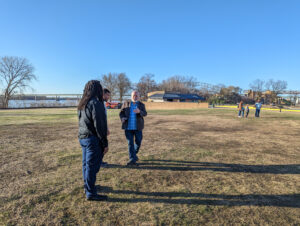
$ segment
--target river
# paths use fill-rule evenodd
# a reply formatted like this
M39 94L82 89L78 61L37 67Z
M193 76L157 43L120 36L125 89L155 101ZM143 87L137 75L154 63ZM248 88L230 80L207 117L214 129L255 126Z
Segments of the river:
M10 100L9 103L8 108L27 108L46 107L69 107L74 106L74 107L78 105L78 100L57 100L59 101L53 100Z

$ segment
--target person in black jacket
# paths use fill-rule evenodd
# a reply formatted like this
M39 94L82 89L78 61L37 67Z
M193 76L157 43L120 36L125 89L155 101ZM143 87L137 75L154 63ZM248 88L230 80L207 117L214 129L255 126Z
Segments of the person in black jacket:
M131 165L138 166L137 162L138 160L137 154L140 148L143 136L142 131L144 128L144 119L143 117L147 116L147 112L143 103L139 101L140 97L138 91L133 91L131 95L131 101L125 101L122 107L119 115L122 122L122 127L125 131L125 135L128 142L129 161L126 165Z
M103 103L103 92L102 87L99 81L95 80L90 80L85 86L83 95L78 107L79 129L78 137L80 144L82 148L82 166L85 192L87 200L106 200L108 196L102 195L98 195L95 185L96 175L100 169L101 162L103 157L108 151L107 128L107 122L106 115Z

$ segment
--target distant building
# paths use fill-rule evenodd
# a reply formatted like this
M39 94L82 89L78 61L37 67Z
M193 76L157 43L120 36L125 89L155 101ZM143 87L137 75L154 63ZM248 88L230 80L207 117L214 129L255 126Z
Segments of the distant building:
M148 102L197 102L204 101L205 99L204 97L200 96L197 94L185 94L174 92L156 91L148 93Z

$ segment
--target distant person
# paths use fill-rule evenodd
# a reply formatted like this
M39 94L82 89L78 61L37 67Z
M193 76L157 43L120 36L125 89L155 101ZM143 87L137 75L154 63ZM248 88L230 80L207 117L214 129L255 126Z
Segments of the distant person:
M103 91L103 102L106 115L106 119L107 117L107 112L106 103L110 98L111 93L110 92L108 89L104 88ZM107 167L108 165L108 163L103 161L103 158L101 162L101 167ZM108 126L107 127L107 136L111 135L110 134L110 132Z
M143 117L147 116L147 112L143 103L139 101L141 97L137 91L133 91L131 95L131 101L125 101L122 107L119 115L122 122L122 127L125 131L125 135L128 142L129 162L126 164L129 166L138 166L137 162L138 160L137 154L140 148L143 136L142 131L144 128L144 119Z
M243 101L240 101L239 106L238 105L239 112L238 117L244 117L244 106Z
M82 98L79 103L78 107L79 127L79 133L78 135L80 144L82 148L82 166L84 185L84 189L86 196L87 200L94 200L99 201L108 199L106 195L98 195L95 185L96 178L96 174L99 172L103 156L108 152L107 127L107 122L104 105L103 104L103 90L101 85L99 81L95 80L91 80L85 85L84 92Z
M246 112L246 119L248 116L250 111L249 106L249 105L248 103L245 110Z
M260 112L262 105L260 102L260 100L257 100L256 104L255 105L256 110L255 117L260 117Z

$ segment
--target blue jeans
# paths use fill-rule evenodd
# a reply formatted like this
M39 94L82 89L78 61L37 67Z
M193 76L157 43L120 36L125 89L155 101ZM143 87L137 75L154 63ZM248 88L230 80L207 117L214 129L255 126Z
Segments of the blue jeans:
M96 175L99 171L103 156L103 149L100 145L100 141L99 140L96 136L94 136L84 139L79 139L80 144L82 148L82 170L83 174L84 186L87 198L97 194L97 191L95 185L96 179Z
M128 143L128 147L129 157L130 161L135 162L137 161L137 157L136 155L138 152L140 148L143 136L142 133L142 131L134 130L125 130L125 135Z
M255 117L259 117L260 113L260 109L256 109Z
M241 116L244 117L244 110L239 110L239 116L243 115Z

